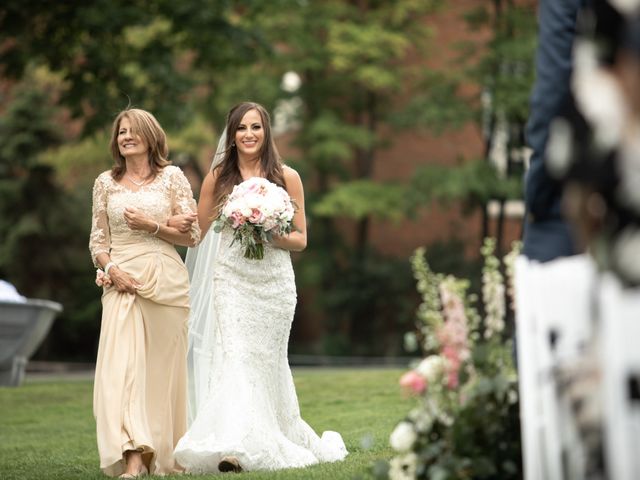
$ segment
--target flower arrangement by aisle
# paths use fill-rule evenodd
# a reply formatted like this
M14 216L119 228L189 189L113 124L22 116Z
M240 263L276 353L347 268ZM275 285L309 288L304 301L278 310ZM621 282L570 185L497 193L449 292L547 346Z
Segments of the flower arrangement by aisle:
M232 192L228 195L220 215L214 225L214 231L218 233L226 226L230 226L234 230L232 244L237 240L245 249L244 257L251 259L264 259L264 243L270 241L274 235L285 235L290 233L294 227L292 221L295 211L295 207L288 193L282 188L264 178L253 177L233 187Z
M500 270L500 261L494 256L495 242L486 238L482 251L484 262L482 274L482 310L476 307L477 296L468 293L469 281L433 272L425 260L424 249L418 249L412 258L412 266L422 300L417 313L418 321L417 332L408 333L404 340L407 346L421 346L424 358L400 378L400 384L405 393L417 397L417 404L390 434L390 444L397 454L390 462L376 465L373 472L377 478L400 479L497 479L504 480L520 478L520 441L517 379L512 357L512 342L505 331L506 291L512 293L511 285L506 285ZM512 272L514 260L518 253L517 245L505 258L506 274Z

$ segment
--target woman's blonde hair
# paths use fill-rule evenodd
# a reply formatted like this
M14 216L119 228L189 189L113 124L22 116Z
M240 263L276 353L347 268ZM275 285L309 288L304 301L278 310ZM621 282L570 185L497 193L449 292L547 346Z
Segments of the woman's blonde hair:
M124 174L126 170L126 164L125 159L120 152L118 142L118 133L120 128L120 124L123 118L128 118L131 124L132 133L141 137L148 144L149 163L153 177L158 174L160 170L171 163L168 159L169 151L166 135L159 123L153 115L145 110L134 108L124 110L118 114L113 123L110 144L111 153L115 163L112 168L111 175L115 180L119 180Z

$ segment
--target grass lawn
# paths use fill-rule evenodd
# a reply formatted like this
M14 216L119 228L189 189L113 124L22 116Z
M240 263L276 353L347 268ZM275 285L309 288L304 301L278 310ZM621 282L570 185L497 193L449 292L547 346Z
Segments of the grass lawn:
M28 381L20 388L0 388L0 480L53 479L106 479L99 469L92 409L92 383L88 381ZM301 369L293 371L303 418L318 432L329 429L341 432L350 453L344 462L317 465L303 469L293 469L274 472L247 472L239 475L243 480L272 479L328 479L332 480L351 479L365 472L375 459L392 457L392 452L388 445L388 437L396 422L406 414L413 402L402 398L397 382L402 371L397 369ZM221 478L214 474L197 478ZM182 476L170 476L162 478L185 478Z

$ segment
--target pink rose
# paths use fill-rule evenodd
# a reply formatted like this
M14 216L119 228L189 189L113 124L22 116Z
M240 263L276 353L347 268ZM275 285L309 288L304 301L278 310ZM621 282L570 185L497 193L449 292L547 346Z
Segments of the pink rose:
M238 211L235 211L231 213L230 218L232 219L233 223L233 229L237 228L245 223L245 219L242 214Z
M418 395L425 391L427 384L425 379L415 371L411 370L402 375L399 381L400 385L406 393Z
M248 221L254 224L258 224L263 222L264 217L261 211L257 208L253 208L252 211L251 215L249 216Z

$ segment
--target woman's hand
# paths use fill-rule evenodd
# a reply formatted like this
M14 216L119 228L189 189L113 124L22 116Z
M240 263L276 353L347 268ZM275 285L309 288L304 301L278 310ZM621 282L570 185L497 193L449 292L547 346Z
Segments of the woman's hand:
M126 222L130 229L135 230L139 230L146 231L150 233L155 232L157 227L157 222L153 220L147 215L137 208L133 207L126 207L124 213L124 218Z
M135 280L126 273L114 265L109 270L109 277L114 286L118 292L124 293L135 294L138 288L143 286Z
M183 214L175 215L170 218L167 223L168 226L175 228L182 233L186 233L190 231L192 225L197 219L197 213L190 213L188 214Z

